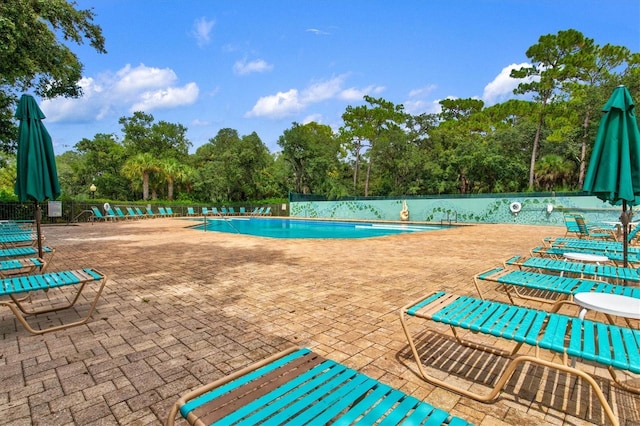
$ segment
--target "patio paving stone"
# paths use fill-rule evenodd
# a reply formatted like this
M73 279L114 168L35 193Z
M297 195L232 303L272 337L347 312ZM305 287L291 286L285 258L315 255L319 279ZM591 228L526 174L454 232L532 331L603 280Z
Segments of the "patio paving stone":
M93 267L110 277L96 310L87 324L38 336L30 335L6 308L0 311L0 425L161 425L173 403L182 394L293 345L304 346L479 425L527 425L602 424L604 417L577 379L524 365L512 379L495 402L483 404L420 380L400 325L398 311L402 306L431 291L441 290L475 296L472 275L498 265L514 254L526 255L547 236L564 236L564 226L476 225L431 232L358 240L278 240L186 229L193 221L162 219L43 227L49 245L57 249L50 270ZM451 345L449 341L415 323L419 344L433 346L437 376L473 389L482 389L489 376L487 367L502 368L498 358ZM640 398L611 385L607 372L603 368L584 366L596 374L624 425L640 425ZM43 315L35 320L43 327L78 318L93 292L80 300L78 311ZM61 292L49 291L50 300L68 300ZM505 348L510 344L482 336L485 341ZM487 297L505 298L488 285Z

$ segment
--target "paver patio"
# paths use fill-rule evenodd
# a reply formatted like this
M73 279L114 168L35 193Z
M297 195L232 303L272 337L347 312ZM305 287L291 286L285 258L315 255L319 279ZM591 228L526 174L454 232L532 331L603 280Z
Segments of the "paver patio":
M570 377L529 369L519 372L505 392L492 404L483 404L430 385L418 378L398 318L398 309L426 292L438 290L475 295L472 276L516 254L526 254L546 236L564 234L564 228L514 225L474 225L439 231L360 240L279 240L185 229L191 222L177 218L45 227L47 245L57 248L51 270L93 267L110 277L93 318L84 325L39 336L30 335L5 308L0 313L0 424L23 425L161 425L175 399L189 390L259 360L293 344L306 347L480 425L528 425L601 424L605 418L597 403ZM432 365L455 380L470 374L464 364L470 359L490 365L497 360L453 346L439 335L418 330L423 347L433 347ZM622 424L640 424L639 396L605 385ZM76 316L70 313L37 318L42 324ZM476 386L485 378L476 371L469 382ZM606 385L609 379L605 370L598 373Z

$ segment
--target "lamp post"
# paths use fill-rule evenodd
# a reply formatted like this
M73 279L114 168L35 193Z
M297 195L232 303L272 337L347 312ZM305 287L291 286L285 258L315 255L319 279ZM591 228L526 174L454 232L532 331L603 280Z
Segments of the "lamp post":
M91 194L91 198L94 199L95 197L95 193L97 189L97 187L92 183L89 189L90 189Z

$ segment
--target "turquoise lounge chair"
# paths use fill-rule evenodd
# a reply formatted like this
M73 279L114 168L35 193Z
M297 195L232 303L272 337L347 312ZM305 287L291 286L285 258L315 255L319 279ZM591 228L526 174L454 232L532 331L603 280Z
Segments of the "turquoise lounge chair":
M129 218L136 219L141 219L141 216L135 212L133 208L131 207L126 207L127 213Z
M568 362L568 357L578 360L583 359L608 369L616 384L627 391L638 393L640 389L619 379L615 370L622 370L640 375L640 330L587 320L565 315L469 297L436 292L421 298L403 307L400 312L400 322L421 376L427 381L435 385L483 402L490 402L496 398L520 364L529 363L577 376L583 379L584 386L590 387L599 400L606 416L612 424L619 425L618 420L597 381L588 373ZM409 318L425 320L428 326L432 322L448 325L459 344L503 356L507 364L498 371L493 368L498 362L478 363L479 372L474 373L473 378L480 374L498 374L497 378L492 380L493 386L488 392L482 393L460 384L460 380L442 380L429 373L422 360L428 358L432 345L423 346L419 352L408 326ZM516 343L512 351L502 351L494 345L488 347L476 340L472 342L460 338L460 329L486 335L494 339ZM536 348L525 354L517 354L524 344ZM539 351L549 351L557 357L540 356ZM531 380L527 385L532 386L537 381ZM439 333L434 329L429 329L434 333ZM467 370L475 370L473 365Z
M609 230L598 228L593 227L593 228L588 227L584 219L580 214L575 217L576 224L579 230L579 237L583 238L592 239L602 239L615 241L615 231L613 228Z
M544 303L554 303L553 311L557 311L564 303L571 303L571 297L577 293L588 292L593 292L623 295L640 299L640 288L632 286L613 284L609 282L547 274L536 272L520 270L512 270L499 267L495 267L474 276L474 283L479 296L484 299L480 286L480 281L489 281L501 284L511 302L515 304L513 296L528 300L533 300ZM522 289L535 290L545 292L546 298L522 293Z
M580 234L580 229L579 229L575 219L576 215L574 214L564 214L564 219L566 230L565 237L570 234L574 234L577 238Z
M38 255L38 249L35 247L29 246L31 247L17 247L4 249L0 249L0 259L6 260L7 259L13 259L27 257L33 257ZM55 250L47 246L43 246L42 249L44 254L50 255L52 256Z
M207 207L202 207L202 214L203 216L207 216L211 214L211 213Z
M599 249L605 251L611 251L622 252L623 248L623 242L600 240L581 239L561 237L559 238L548 237L542 240L547 245L554 247L565 247L590 248ZM627 240L629 244L636 238L638 233L640 230L640 226L636 226L628 235ZM628 244L628 253L640 253L640 247Z
M240 207L239 210L239 215L246 215L247 213L245 207Z
M153 216L149 216L149 214L142 211L143 210L139 207L135 207L134 209L137 214L140 218L149 218Z
M107 279L105 275L93 269L84 269L53 272L0 279L0 296L8 297L12 300L0 300L0 306L7 306L28 331L33 334L40 334L58 330L85 323L91 316L97 304ZM78 300L85 300L81 297L83 290L91 283L99 284L94 298L90 305L88 310L81 319L70 323L66 323L45 329L34 329L27 321L27 316L49 313L73 308ZM54 288L65 288L77 285L76 295L68 299L72 301L62 306L46 306L33 310L28 308L23 297L25 293L33 293L40 290L47 291ZM40 306L40 303L34 303L34 306Z
M108 208L110 209L106 209L106 212L105 216L108 217L112 218L115 220L116 220L120 218L116 213L113 208Z
M5 220L0 220L0 233L8 233L17 232L32 231L34 226L33 221L27 221Z
M0 235L22 234L27 233L32 233L34 229L23 227L18 226L2 225L4 226L0 226Z
M429 404L334 361L328 360L307 349L292 348L191 392L178 400L169 411L166 426L173 426L178 413L191 424L210 424L321 425L339 424L386 425L406 424L463 426L469 423Z
M47 264L44 260L36 257L24 257L26 258L4 260L0 261L0 278L29 274L37 270L44 272Z
M157 214L153 211L152 207L146 207L147 217L154 218L158 216L158 214Z
M538 246L531 249L531 254L546 257L562 258L565 253L586 253L605 256L617 264L623 262L623 253L620 251L606 251L602 249L592 248L568 247L559 247L551 246L553 247ZM640 253L629 252L628 255L628 263L633 264L640 264Z
M611 226L604 226L588 225L583 215L577 214L565 213L564 218L566 230L565 237L570 234L574 234L578 238L615 240L615 227Z
M120 207L116 207L118 206L114 207L115 211L116 214L118 219L122 219L126 220L130 218L130 216L124 214Z
M193 207L188 207L187 210L187 216L196 216L196 215L195 211Z
M505 261L505 267L510 266L515 266L522 270L532 270L542 272L565 274L570 274L581 278L598 279L606 279L621 283L624 282L640 282L640 270L632 268L609 265L601 265L593 263L574 262L558 259L538 257L531 257L525 258L521 256L517 255Z
M174 213L171 207L166 207L166 211L167 215L172 216L176 216L178 215Z
M8 234L4 235L0 234L0 247L5 248L10 248L14 247L35 245L37 242L37 236L33 234L29 233L21 233L19 234Z
M103 215L102 213L98 207L92 206L91 209L93 214L91 218L92 221L104 221L113 220L116 218L111 216Z

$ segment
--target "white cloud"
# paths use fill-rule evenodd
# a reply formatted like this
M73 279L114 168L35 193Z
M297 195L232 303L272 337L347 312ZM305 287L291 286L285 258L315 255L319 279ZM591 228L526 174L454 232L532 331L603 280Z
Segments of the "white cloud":
M148 67L143 64L133 67L128 64L114 73L103 73L93 77L83 77L79 83L83 91L83 96L76 99L59 98L42 101L41 107L50 122L84 123L112 117L118 117L137 110L148 111L161 108L172 108L193 103L198 99L199 89L196 83L190 82L181 87L177 86L178 78L173 69Z
M215 24L214 20L210 21L203 17L202 17L194 21L193 29L191 34L196 40L199 47L202 47L210 43L210 34Z
M207 126L211 125L210 121L198 119L194 119L193 121L192 119L191 125L196 126Z
M441 106L439 103L440 100L431 101L421 100L409 100L404 102L405 112L413 115L428 114L436 114L441 112Z
M198 87L194 82L186 84L184 87L169 87L169 88L145 92L140 95L141 100L138 103L131 105L130 112L141 111L150 111L156 109L171 108L179 106L193 104L197 99L199 91Z
M277 94L259 98L252 110L245 114L248 117L255 117L266 116L272 118L283 118L299 111L303 109L303 105L299 102L299 95L297 89L291 89L286 92L278 92Z
M427 86L420 88L411 90L409 93L409 98L422 98L427 96L431 94L437 87L437 86L432 84L432 85Z
M316 113L314 113L307 116L302 119L302 124L307 124L313 122L317 123L322 124L323 119L322 114Z
M314 28L310 28L305 31L308 32L312 33L316 35L330 35L330 33L319 29Z
M302 103L307 104L322 102L322 101L333 98L340 92L344 80L344 76L339 76L332 79L314 83L302 91Z
M234 73L240 75L244 75L257 72L259 73L262 72L270 71L273 69L273 65L269 64L265 61L261 59L258 59L253 61L247 62L246 60L238 61L234 64L233 69Z
M485 86L482 99L488 107L489 106L513 97L513 91L520 83L533 81L533 78L521 79L515 79L510 77L510 74L513 69L518 69L522 67L532 66L527 63L522 63L520 64L512 64L502 69L495 79Z
M115 74L115 83L112 88L123 95L149 89L168 86L177 81L177 76L174 71L168 68L163 69L145 66L143 63L133 69L128 63L127 65Z
M408 95L408 99L402 103L406 112L413 115L417 115L426 113L430 114L439 112L440 108L439 101L428 100L428 97L438 88L434 84L410 90Z
M340 99L347 101L362 101L365 95L377 95L383 92L385 88L384 86L369 86L362 89L353 88L349 88L341 91L340 95Z
M344 80L346 79L346 75L341 75L328 80L315 82L300 91L294 88L287 91L259 98L253 108L245 114L245 117L264 117L277 119L293 115L302 111L310 105L334 99L350 101L357 100L362 100L363 96L368 94L371 95L378 94L385 89L381 86L370 86L363 89L351 88L343 89Z
M60 121L65 121L73 123L81 123L101 118L108 114L110 107L100 102L100 99L105 96L105 87L92 78L83 77L77 84L82 88L83 94L82 98L61 98L42 100L41 107L46 116L48 121L54 123Z

